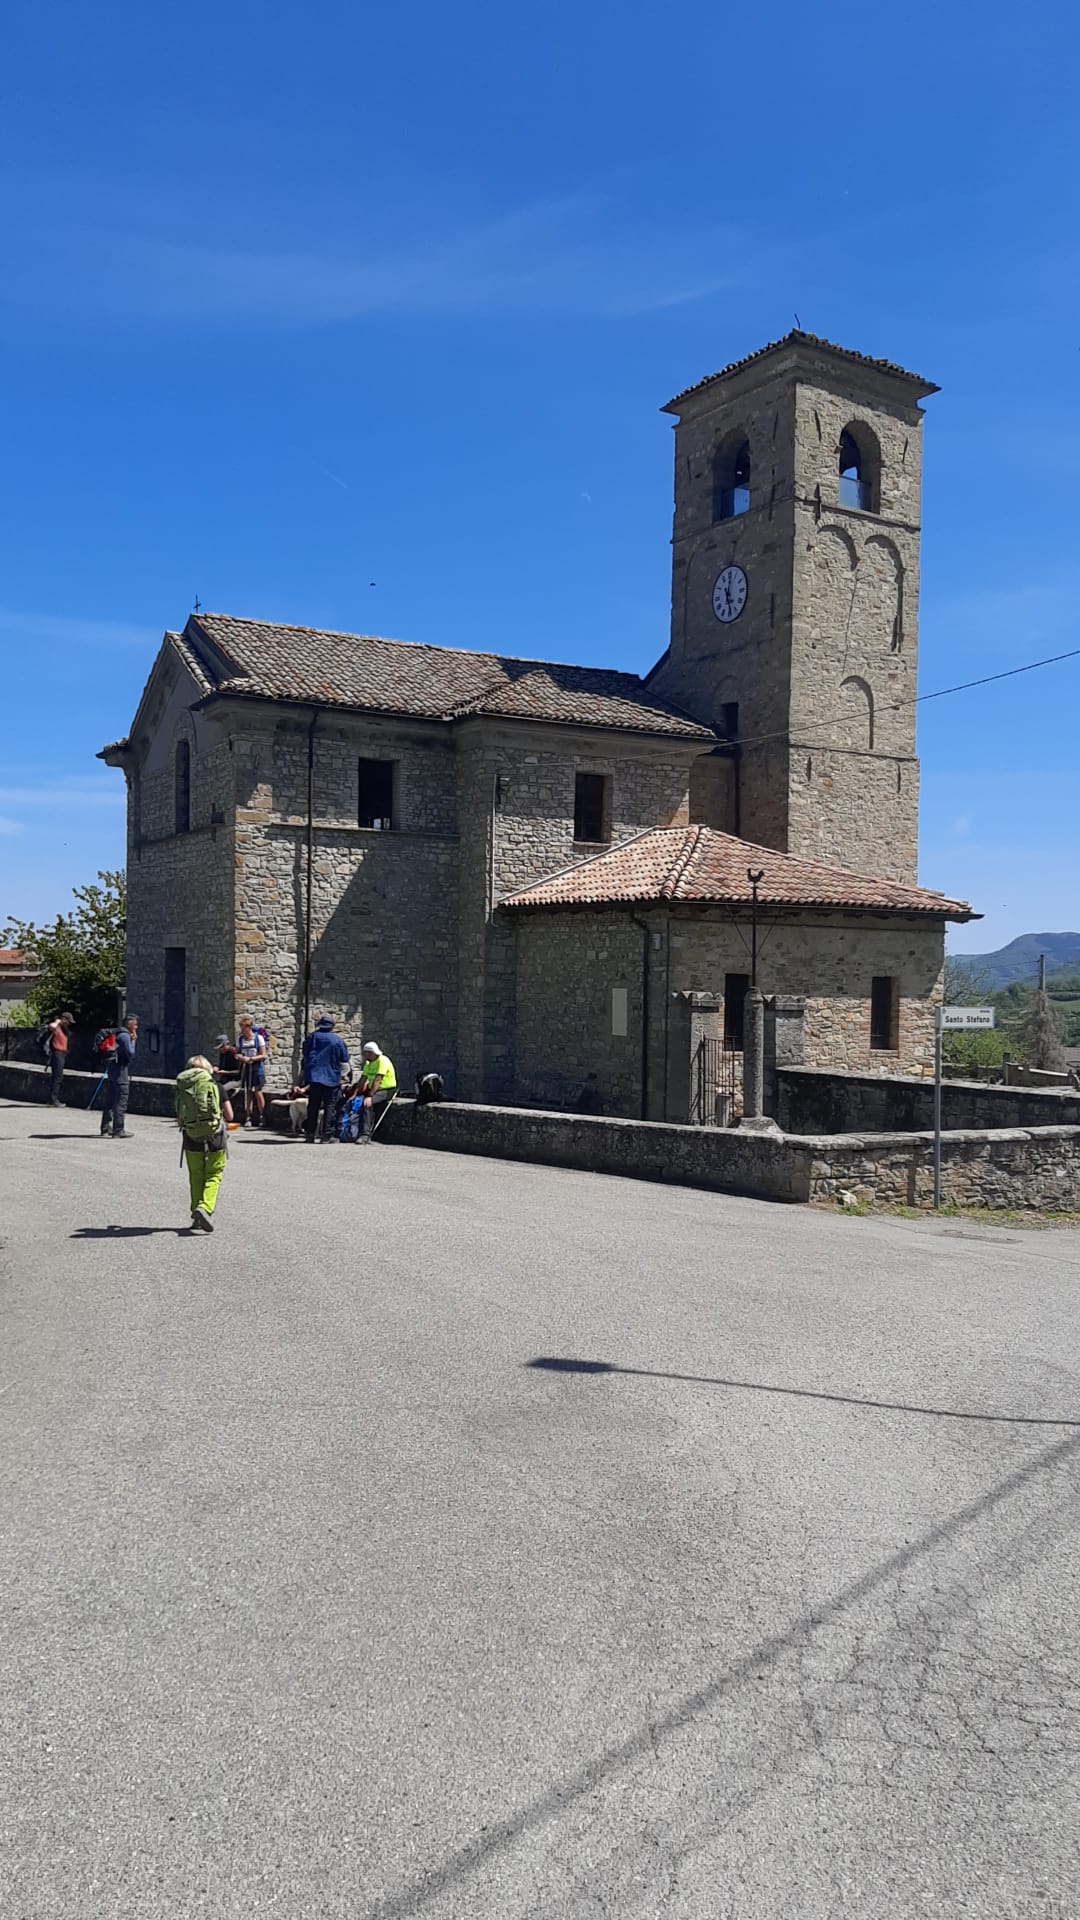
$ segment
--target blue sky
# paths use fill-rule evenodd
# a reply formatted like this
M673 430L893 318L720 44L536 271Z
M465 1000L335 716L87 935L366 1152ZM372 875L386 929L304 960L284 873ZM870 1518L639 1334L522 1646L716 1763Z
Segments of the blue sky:
M0 427L0 645L10 714L0 750L0 910L51 916L78 882L123 859L121 783L93 755L128 724L162 628L182 624L196 595L214 610L645 670L667 644L671 426L656 410L669 394L794 324L926 373L944 388L927 406L920 687L926 691L1080 643L1075 499L1080 479L1076 77L1079 28L1066 5L875 8L601 8L587 0L540 9L241 5L89 10L61 2L6 22L0 230L6 284L0 326L6 376ZM923 708L922 876L986 911L957 947L993 947L1020 931L1080 928L1080 868L1074 847L1080 661Z

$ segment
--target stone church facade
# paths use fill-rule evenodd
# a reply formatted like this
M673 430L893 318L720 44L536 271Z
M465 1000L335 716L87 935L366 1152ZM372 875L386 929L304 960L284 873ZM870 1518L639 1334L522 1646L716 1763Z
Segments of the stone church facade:
M124 771L128 789L128 998L165 1073L249 1010L269 1026L281 1080L292 1076L306 1023L330 1011L353 1043L374 1035L395 1055L401 1076L435 1067L459 1098L574 1105L583 1093L608 1112L682 1118L685 1009L692 995L712 996L733 1045L748 958L749 868L759 872L761 988L798 1001L807 1062L893 1072L928 1067L947 921L971 910L916 886L918 774L914 737L922 398L935 389L911 375L797 333L678 397L670 647L645 677L200 614L164 639L130 732L101 756Z

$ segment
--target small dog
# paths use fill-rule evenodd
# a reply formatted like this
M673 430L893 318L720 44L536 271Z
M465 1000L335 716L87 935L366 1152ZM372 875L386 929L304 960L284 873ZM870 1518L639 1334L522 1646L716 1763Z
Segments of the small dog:
M307 1096L291 1093L286 1096L278 1096L273 1099L272 1105L279 1108L284 1107L287 1111L290 1131L294 1135L298 1134L304 1126L307 1112Z
M436 1072L429 1072L416 1074L416 1106L423 1106L442 1102L444 1095L444 1084L442 1076Z

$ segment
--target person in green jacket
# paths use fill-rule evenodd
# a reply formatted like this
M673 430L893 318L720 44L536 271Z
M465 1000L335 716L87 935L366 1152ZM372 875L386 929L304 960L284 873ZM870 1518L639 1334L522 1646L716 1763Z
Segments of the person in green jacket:
M192 1230L207 1233L213 1232L213 1217L227 1158L227 1130L222 1116L220 1092L214 1079L211 1063L203 1056L192 1056L176 1081L175 1114L183 1135L183 1158L188 1167Z
M381 1050L377 1043L370 1041L363 1046L363 1060L360 1079L360 1093L363 1100L361 1142L369 1142L382 1113L394 1097L397 1089L396 1073L392 1062Z

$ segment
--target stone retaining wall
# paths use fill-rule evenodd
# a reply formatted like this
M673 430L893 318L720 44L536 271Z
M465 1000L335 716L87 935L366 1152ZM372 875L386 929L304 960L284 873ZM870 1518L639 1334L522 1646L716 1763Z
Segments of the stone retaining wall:
M827 1071L805 1066L779 1066L775 1069L777 1122L785 1132L796 1134L831 1134L923 1131L933 1126L933 1080L896 1074L886 1077ZM1025 1129L1080 1125L1080 1092L1033 1086L982 1085L972 1082L944 1081L941 1118L945 1129Z
M849 1190L872 1202L929 1206L932 1198L932 1135L926 1132L822 1136L757 1135L740 1131L452 1103L418 1109L411 1100L399 1099L380 1125L380 1138L390 1144L465 1153L680 1184L789 1202L832 1202ZM942 1192L945 1203L1020 1210L1080 1211L1080 1127L1046 1127L1041 1129L949 1132L942 1137ZM42 1071L15 1063L0 1063L0 1098L45 1102ZM173 1081L134 1078L129 1111L172 1117ZM86 1108L97 1076L72 1072L64 1077L67 1104ZM274 1124L285 1125L283 1110L277 1109Z
M1007 1210L1080 1211L1080 1127L1062 1126L1023 1130L962 1130L942 1134L942 1204ZM874 1203L931 1208L933 1195L933 1134L925 1133L857 1135L804 1142L813 1148L808 1199L819 1202L835 1200L845 1190Z

